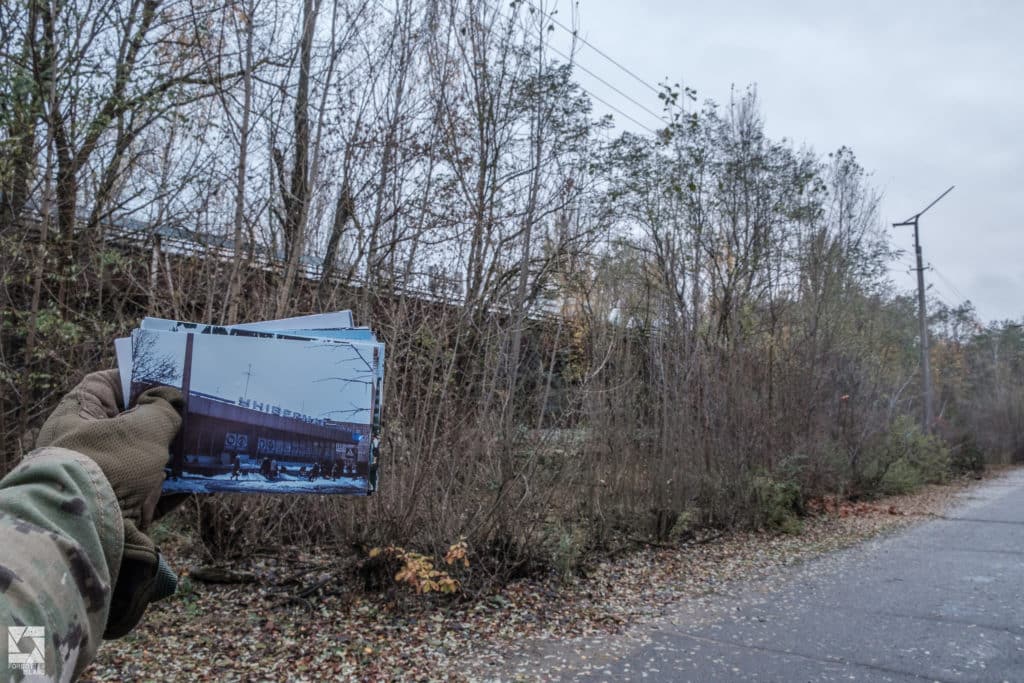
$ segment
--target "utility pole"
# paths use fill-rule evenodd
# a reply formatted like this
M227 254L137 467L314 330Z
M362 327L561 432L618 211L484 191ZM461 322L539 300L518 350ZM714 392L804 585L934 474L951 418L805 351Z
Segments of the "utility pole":
M252 368L252 364L249 362L247 371L242 373L246 377L246 381L242 399L244 400L247 399L247 395L249 384L251 378L254 374Z
M185 450L191 445L185 441L185 436L188 419L194 337L191 332L186 335L186 340L181 391L184 402L181 426L172 445L173 451L171 462L172 477L176 478L182 476L185 459Z
M922 210L904 222L894 223L893 227L913 226L916 258L916 264L918 291L918 304L920 344L924 411L924 422L923 426L925 434L930 434L934 418L933 411L933 395L930 369L929 346L927 325L923 259L920 243L918 221L923 214L953 190L955 186L951 186Z

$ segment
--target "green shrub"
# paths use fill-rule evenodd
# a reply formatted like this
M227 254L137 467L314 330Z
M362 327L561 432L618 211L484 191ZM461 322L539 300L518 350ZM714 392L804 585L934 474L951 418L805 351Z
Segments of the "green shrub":
M800 489L805 498L810 498L842 492L848 488L851 477L849 453L843 445L831 439L820 439L814 442L802 444L798 451L782 460L776 470L784 480L799 482Z
M556 522L548 527L546 535L545 548L545 561L563 582L571 582L579 573L582 567L586 544L586 533L582 528L576 525L566 525L560 522Z
M889 465L878 485L879 492L884 495L896 495L908 493L920 487L925 481L920 470L904 458L900 458Z
M694 507L690 507L683 510L676 519L669 533L669 538L675 541L679 541L687 539L693 536L695 531L699 528L704 513L698 508Z
M948 480L952 470L950 451L946 444L940 437L924 434L916 421L906 416L899 416L893 423L878 445L871 449L860 473L860 488L866 493L879 493L885 495L908 493L924 484L933 483L942 483Z
M771 530L789 534L796 534L802 532L802 524L800 517L803 511L803 500L799 486L791 481L778 481L768 476L758 476L753 479L753 487L757 505L758 516L763 526Z
M984 470L985 462L985 457L984 453L973 438L968 436L961 443L951 450L950 462L951 468L954 472L964 473L979 474Z

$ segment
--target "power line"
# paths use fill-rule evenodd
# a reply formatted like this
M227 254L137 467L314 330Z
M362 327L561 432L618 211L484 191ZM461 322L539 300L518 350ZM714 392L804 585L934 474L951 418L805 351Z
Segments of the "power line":
M530 0L524 0L528 5L552 21L553 23L567 32L584 44L592 49L611 63L656 94L660 94L659 90L647 82L642 78L593 44L580 36L576 30L568 28L550 14L544 11Z
M578 68L591 76L633 104L646 112L661 122L661 116L624 92L568 55L551 45L548 45L548 48Z
M573 60L553 46L547 45L550 49L578 66L587 73L606 85L622 96L651 114L660 121L662 117L627 95L607 81ZM654 129L642 123L632 116L586 89L582 85L576 84L580 89L589 96L648 132L654 135L658 134ZM500 9L492 5L486 0L482 0L482 4L490 8L502 19L508 19ZM538 8L531 2L526 0L529 5L564 29L565 27L552 17ZM590 45L581 39L585 43Z
M926 285L926 292L930 297L932 299L942 304L947 308L953 308L946 299L953 299L947 295L950 293L943 287L939 287L935 281Z
M635 118L627 114L613 105L583 88L582 86L577 86L585 93L593 99L601 103L645 130L653 135L658 135L657 131L642 123Z
M952 282L941 272L935 267L933 263L929 263L929 266L934 273L943 281L961 301L966 301L967 299Z
M661 120L660 116L584 66L574 61L559 50L549 45L550 49L571 62L584 71L617 93L656 118ZM590 97L653 135L658 135L657 131L639 121L634 117L626 113L617 107L586 89L582 85L576 84L580 89ZM584 39L578 38L584 43L637 79L654 92L659 92L637 76L620 65ZM549 15L538 8L527 0L528 4L567 31L562 24ZM508 19L498 8L490 5L487 1L483 0L483 4L493 10L501 19ZM395 12L383 4L383 0L375 0L375 4L394 17Z

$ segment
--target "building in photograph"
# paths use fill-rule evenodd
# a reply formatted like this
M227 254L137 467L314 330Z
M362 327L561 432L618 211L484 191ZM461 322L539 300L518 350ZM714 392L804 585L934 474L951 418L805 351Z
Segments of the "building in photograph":
M236 456L244 469L256 469L264 459L269 458L289 467L336 466L348 476L366 477L369 470L371 425L319 419L278 406L247 400L232 401L207 394L189 392L186 410L186 428L182 430L183 441L172 460L172 476L180 476L183 469L189 473L208 476L231 472Z

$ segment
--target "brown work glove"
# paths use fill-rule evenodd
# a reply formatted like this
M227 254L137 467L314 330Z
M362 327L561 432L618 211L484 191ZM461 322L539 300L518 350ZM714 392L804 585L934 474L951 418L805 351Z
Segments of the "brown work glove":
M174 574L162 559L153 541L143 533L154 519L169 456L169 448L180 427L181 392L171 387L156 387L142 393L131 410L120 412L124 404L117 370L90 373L65 397L40 429L37 445L64 447L86 455L97 463L108 480L117 498L124 520L124 549L104 638L115 638L126 634L138 621L149 602L165 597L174 591Z

